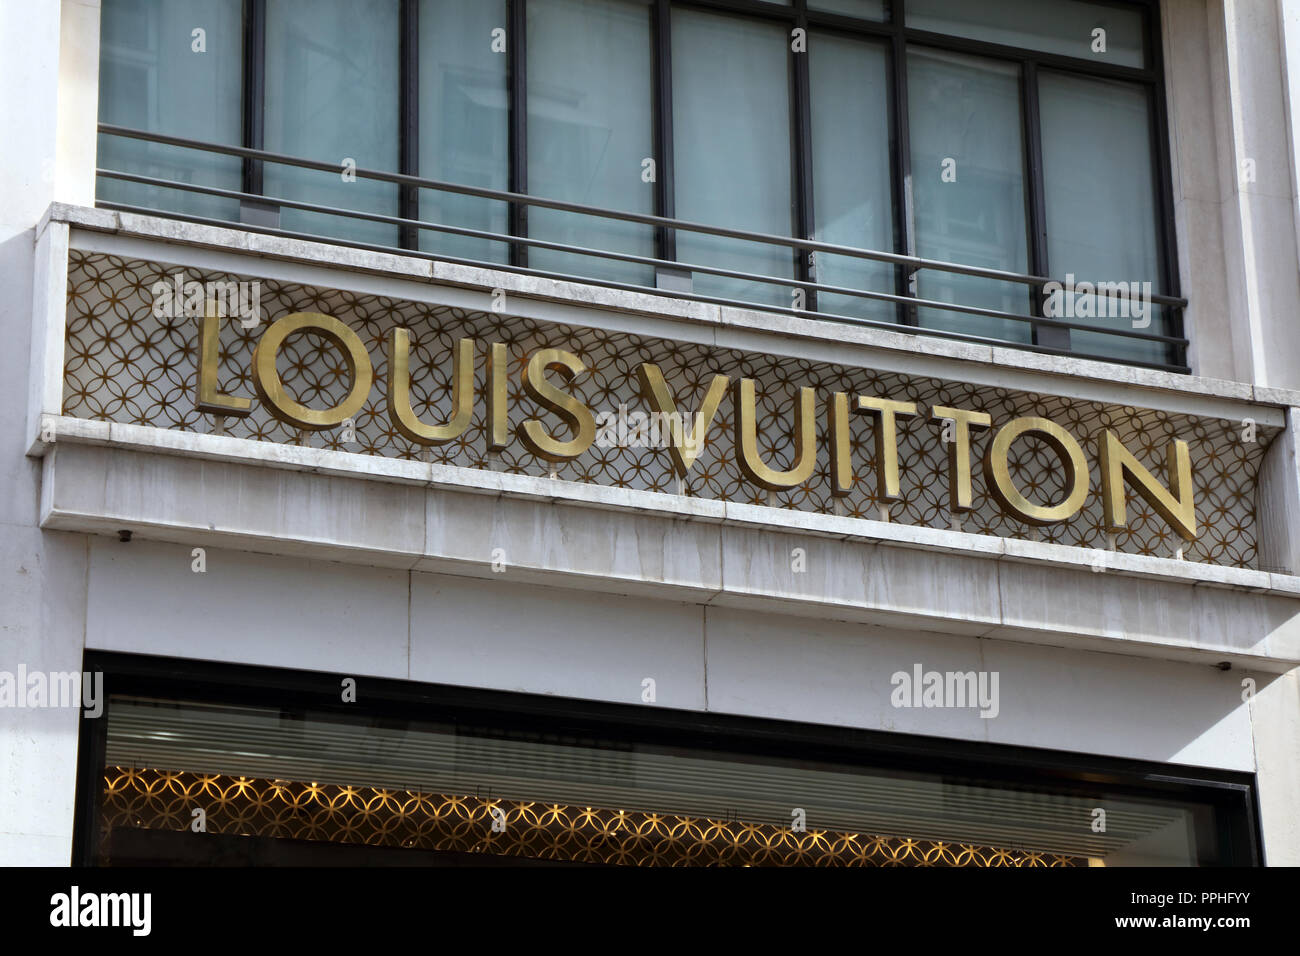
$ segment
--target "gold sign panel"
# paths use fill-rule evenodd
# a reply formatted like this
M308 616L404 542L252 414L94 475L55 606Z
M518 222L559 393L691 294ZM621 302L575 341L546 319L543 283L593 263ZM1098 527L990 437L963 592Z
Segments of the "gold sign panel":
M1263 452L1279 429L1257 428L1246 441L1240 422L1200 418L581 328L260 279L263 321L251 328L210 308L196 315L155 315L150 289L173 278L176 268L73 250L70 266L65 415L210 432L218 415L227 435L577 481L1013 537L1250 567L1256 562L1255 482ZM239 282L242 277L186 271L198 282Z

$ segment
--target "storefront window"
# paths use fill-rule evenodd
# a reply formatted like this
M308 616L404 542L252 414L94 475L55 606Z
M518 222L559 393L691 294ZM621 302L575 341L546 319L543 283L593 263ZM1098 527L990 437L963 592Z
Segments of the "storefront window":
M193 697L170 697L165 681L151 681L149 694L112 694L105 721L90 721L105 755L92 780L82 780L91 793L92 861L101 865L246 863L293 864L414 862L477 865L500 863L756 866L1039 866L1196 865L1228 862L1250 852L1240 838L1244 805L1215 804L1214 789L1136 784L1089 768L1070 774L1068 756L1042 753L1043 772L1001 769L995 748L964 758L928 753L920 738L911 753L895 739L889 755L823 743L819 729L783 726L769 737L762 721L717 719L702 729L698 715L660 716L649 723L628 708L553 700L546 705L497 693L442 704L438 688L417 688L424 704L385 695L368 681L363 702L323 709L295 702L273 672L258 672ZM125 679L109 670L108 686Z

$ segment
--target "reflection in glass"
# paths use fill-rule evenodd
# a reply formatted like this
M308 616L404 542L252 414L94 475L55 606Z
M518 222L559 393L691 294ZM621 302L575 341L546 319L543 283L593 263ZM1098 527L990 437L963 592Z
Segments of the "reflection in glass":
M815 32L809 46L815 235L819 241L877 251L894 250L891 193L886 52L880 44ZM887 293L894 292L894 267L874 260L817 254L817 278L819 283ZM893 304L865 298L819 293L818 310L827 313L894 322L898 314Z
M266 195L391 216L398 216L398 186L360 177L346 182L343 170L347 159L359 168L394 172L398 170L398 0L322 0L306 5L289 0L268 0L266 14L266 75L265 140L267 149L313 160L340 163L339 174L266 163L264 177ZM363 243L397 246L397 226L284 208L280 214L283 229L316 233Z
M1077 282L1124 283L1130 289L1148 282L1152 291L1161 292L1156 199L1148 97L1142 86L1044 71L1039 76L1049 263L1051 275L1061 281L1072 274ZM1091 317L1075 319L1098 327L1166 334L1166 318L1156 306L1146 313L1113 297L1075 303L1074 311L1091 313ZM1170 360L1163 344L1123 339L1072 329L1071 344L1074 349L1115 358L1159 363Z
M1015 65L915 47L908 51L909 115L917 251L920 257L1023 274L1029 272L1019 72ZM931 269L921 271L917 287L922 298L1030 315L1030 287ZM1031 342L1030 324L972 314L920 309L919 325L1016 342Z
M654 169L645 163L653 160L652 78L649 4L643 0L533 0L528 6L528 180L529 194L646 215L654 213ZM546 240L650 257L655 255L653 227L532 206L529 215L529 235ZM653 267L532 248L528 263L536 268L653 286Z
M910 28L964 37L1009 46L1133 67L1143 67L1143 14L1136 5L1074 0L905 0L906 25Z
M226 145L241 145L242 4L236 0L104 0L101 10L99 117L100 122ZM98 165L107 169L237 191L242 187L242 161L236 157L100 134L98 144ZM99 199L211 218L238 219L238 201L101 177L96 188ZM202 27L205 52L195 52L195 27Z
M509 189L507 55L492 50L492 31L506 23L506 0L421 0L419 58L419 174L424 178L503 191ZM435 190L420 190L420 218L430 222L502 234L509 233L508 206L502 202ZM420 230L420 249L453 257L500 262L508 259L508 245L491 240Z
M791 161L787 33L780 24L715 15L682 8L672 11L673 108L677 218L714 225L786 236L792 235ZM775 277L793 277L794 253L786 247L681 232L677 234L678 260ZM790 287L696 273L694 283L695 292L789 307L793 299Z

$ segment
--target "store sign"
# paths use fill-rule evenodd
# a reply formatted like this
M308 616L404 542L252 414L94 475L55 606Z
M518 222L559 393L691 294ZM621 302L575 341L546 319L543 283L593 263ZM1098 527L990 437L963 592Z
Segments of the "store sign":
M724 403L730 402L730 455L747 481L767 491L791 491L827 475L832 496L845 497L858 483L863 463L854 457L850 420L855 415L869 418L874 435L873 496L877 502L901 501L898 429L902 418L929 419L933 444L945 446L948 507L954 516L975 511L975 471L981 471L984 488L1006 516L1042 528L1069 521L1084 507L1091 490L1091 464L1097 465L1106 531L1117 534L1128 526L1128 490L1141 497L1166 525L1189 543L1198 537L1192 455L1187 441L1173 437L1165 444L1163 478L1150 471L1111 427L1083 437L1048 417L1025 415L998 422L983 408L922 404L896 395L820 390L796 383L790 392L785 418L790 453L783 465L774 465L762 447L755 378L711 374L698 408L684 408L655 361L631 361L629 388L639 395L650 416L663 423L662 438L678 478L689 477L708 441L709 430ZM518 441L529 454L552 463L580 460L612 425L609 409L593 409L567 387L588 370L576 352L560 347L536 348L520 361L519 383L527 402L511 403L507 344L467 337L457 339L451 359L451 415L435 421L418 415L412 400L411 330L393 325L386 337L387 376L382 408L393 428L408 441L427 448L463 441L478 410L474 372L481 359L487 363L483 393L486 451L499 451ZM295 312L276 319L257 338L249 370L255 396L221 391L221 311L211 303L199 323L197 410L231 419L250 416L255 398L277 420L300 431L334 430L353 420L371 400L377 375L368 349L358 332L337 317L319 312ZM347 394L334 405L306 404L291 395L276 366L287 341L302 332L324 338L346 368ZM1032 440L1047 446L1054 460L1055 494L1051 501L1016 483L1012 463L1017 444ZM979 468L972 450L973 436L987 430L989 439ZM1082 441L1091 438L1096 450L1094 463L1085 453ZM824 416L823 439L818 441L817 416Z
M219 271L196 269L74 248L69 255L63 407L66 416L343 452L385 458L806 513L1248 568L1260 562L1256 488L1267 448L1283 432L1280 424L1155 409L938 376L892 352L888 369L873 366L873 350L806 342L791 349L742 328L693 326L679 338L654 333L665 325L605 327L606 311L593 306L553 309L550 321L516 313L496 296L455 293L462 305Z

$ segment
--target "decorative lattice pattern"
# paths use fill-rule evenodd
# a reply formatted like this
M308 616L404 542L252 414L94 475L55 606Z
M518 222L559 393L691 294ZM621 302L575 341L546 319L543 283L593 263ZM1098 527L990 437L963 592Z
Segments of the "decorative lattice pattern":
M252 397L251 355L265 324L293 311L317 311L340 317L366 342L376 374L370 398L355 420L355 440L344 442L342 430L300 433L272 418L255 400L252 416L225 420L227 435L400 458L424 458L447 464L545 477L553 466L529 453L518 439L498 455L489 456L485 436L486 342L498 341L510 347L511 426L537 413L519 380L529 355L538 348L561 347L578 355L588 371L568 387L594 411L650 410L639 397L636 369L640 362L658 363L682 411L697 411L714 373L757 380L759 445L769 465L783 469L791 465L793 410L799 386L814 386L818 396L818 470L803 487L771 495L745 480L732 456L732 402L723 400L683 491L693 496L876 519L873 425L855 415L852 444L856 483L848 497L837 502L831 495L824 404L835 391L915 401L926 414L933 405L985 410L997 426L1019 416L1049 417L1072 432L1091 456L1092 484L1085 507L1068 522L1036 531L1001 512L975 475L975 511L963 517L963 531L1097 548L1111 547L1103 526L1094 435L1109 427L1162 479L1165 447L1175 437L1190 443L1201 537L1183 551L1186 560L1243 567L1256 566L1255 484L1260 462L1277 429L1259 428L1256 442L1242 441L1241 422L1194 417L643 337L268 280L261 280L262 325L247 331L235 319L224 322L221 347L222 391ZM150 287L177 271L174 267L73 250L69 270L64 415L200 432L212 431L212 418L196 411L198 319L155 317ZM451 417L452 350L462 336L479 339L474 422L459 440L426 452L397 433L386 416L386 335L395 324L411 329L411 402L422 419L435 424ZM891 505L890 520L916 526L950 528L946 451L938 422L920 417L898 419L903 501ZM593 447L576 460L557 466L559 479L678 494L667 448ZM344 362L328 344L306 333L288 339L278 365L287 389L301 402L324 408L340 402L351 385ZM1061 500L1064 482L1051 449L1028 438L1013 447L1012 478L1029 498L1047 503ZM1129 528L1114 541L1119 551L1170 557L1182 542L1142 499L1129 495ZM225 282L248 277L188 270L186 279ZM972 462L979 463L991 432L977 431L972 442Z
M205 811L206 832L498 855L573 862L651 866L811 866L1056 867L1088 866L1087 858L1018 850L810 829L802 833L768 824L533 802L170 771L108 767L105 772L101 824L101 848L107 848L112 830L119 827L189 831L194 808Z

